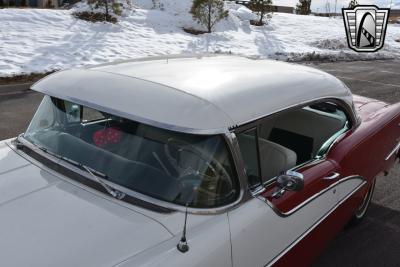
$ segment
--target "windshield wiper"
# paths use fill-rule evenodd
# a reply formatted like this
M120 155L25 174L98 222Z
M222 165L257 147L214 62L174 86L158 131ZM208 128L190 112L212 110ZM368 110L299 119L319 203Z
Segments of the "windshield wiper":
M126 194L116 189L104 182L100 176L104 177L108 177L106 175L94 170L91 170L91 168L84 165L80 163L68 158L54 153L50 151L46 148L35 143L36 142L31 142L32 144L42 151L58 159L66 162L82 170L84 170L92 176L110 195L119 200L123 199L126 195ZM21 145L23 144L22 143L18 141Z
M80 163L65 157L59 155L55 155L58 158L68 163L86 171L88 173L108 192L111 196L119 200L123 199L125 197L125 193L122 192L116 189L104 182L100 176L104 177L108 177L107 176L97 171L93 170L91 170L91 168ZM46 153L50 153L49 152L46 148ZM49 154L54 155L54 153Z
M124 198L126 194L110 186L106 183L98 176L93 173L93 171L91 171L89 167L83 165L79 165L88 172L98 183L104 187L109 194L115 198L120 200Z

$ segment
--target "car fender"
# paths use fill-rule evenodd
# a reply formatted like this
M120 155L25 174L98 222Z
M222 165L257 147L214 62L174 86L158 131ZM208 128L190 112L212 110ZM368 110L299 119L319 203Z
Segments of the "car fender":
M231 254L231 247L229 227L227 213L217 215L207 215L215 217L198 226L187 229L187 240L189 249L186 253L181 252L176 248L181 238L181 234L176 235L172 238L143 252L133 256L114 266L115 267L173 267L177 266L196 267L207 266L232 267ZM191 219L189 215L188 220Z

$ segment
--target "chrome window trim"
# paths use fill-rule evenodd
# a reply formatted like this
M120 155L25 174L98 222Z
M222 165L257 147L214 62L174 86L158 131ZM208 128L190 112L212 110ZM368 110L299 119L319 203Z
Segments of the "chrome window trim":
M247 186L250 190L252 192L256 190L263 185L262 178L261 166L260 161L259 141L259 127L255 127L257 126L251 128L240 133L240 134L244 134L253 131L255 131L256 144L257 162L258 179L260 180L260 183L255 187L250 186L248 182L248 176L247 174L242 152L240 148L240 146L238 143L238 154L240 154L240 161L242 161L243 169L243 171L245 175L247 183ZM251 194L254 195L254 193ZM235 136L236 138L236 133Z
M357 175L353 175L353 176L346 177L346 179L350 177L354 179L356 177L360 178L364 181L363 182L342 199L331 209L325 214L316 222L302 234L293 242L285 249L273 259L265 265L269 267L272 266L297 244L301 241L312 231L317 227L340 206L359 190L367 184L366 180L362 177ZM345 179L344 177L342 180Z
M333 188L340 184L349 180L356 179L363 180L362 185L366 184L367 182L364 178L358 175L351 175L353 176L348 176L339 180L332 184L328 187L315 194L304 201L289 211L287 212L282 212L271 202L266 198L261 196L257 196L257 198L265 202L269 207L273 209L275 213L281 217L288 217L300 210L308 204Z
M350 130L355 129L359 126L360 122L353 109L347 105L344 101L336 98L322 98L299 104L266 116L247 124L239 126L233 130L235 134L238 134L246 132L252 129L257 128L257 132L258 134L259 125L273 116L277 116L282 113L290 111L296 109L305 107L316 103L325 102L333 102L341 107L345 113L347 118L347 122L345 126L339 131L326 141L321 147L322 148L329 141L330 144L323 155L319 155L307 161L293 167L289 170L296 170L302 167L309 165L317 164L321 161L326 160L327 156L331 150L333 146L341 140ZM250 190L250 194L254 197L256 197L260 194L265 191L265 187L271 184L275 181L277 177L275 176L264 182L262 186ZM241 157L240 149L239 147L239 153ZM335 136L334 140L330 139ZM242 163L243 159L241 158Z
M326 156L330 151L333 145L337 143L339 139L345 135L350 129L350 127L348 127L348 122L347 122L344 127L334 134L326 141L325 141L321 147L318 151L315 157L313 158L318 159L326 158Z
M332 102L342 107L345 112L345 114L349 117L351 125L350 129L354 129L358 127L361 122L358 118L358 116L352 108L346 102L341 99L334 97L324 97L322 98L318 98L296 104L283 109L277 110L273 113L266 114L263 116L237 126L231 129L236 133L240 133L255 127L264 121L269 119L274 116L277 116L282 113L290 111L296 109L301 108L318 103L323 102Z
M105 183L122 192L134 198L168 209L175 211L186 212L186 211L191 214L208 215L219 214L224 213L234 208L249 198L249 194L244 189L246 185L246 178L238 172L237 175L238 180L239 194L235 201L227 205L213 208L193 208L191 207L187 208L184 206L157 199L140 193L129 189L104 179ZM32 150L39 154L41 156L88 179L96 182L96 180L88 173L67 162L61 161L56 157L42 151L25 139L20 135L17 140L22 143ZM11 141L8 145L12 150L36 166L49 172L63 180L72 183L77 184L81 187L87 188L89 186L74 181L66 176L56 171L52 170L43 164L34 159L22 151L16 148L15 146ZM241 170L236 165L235 155L238 153L234 149L236 137L230 133L227 133L223 136L226 141L228 149L232 156L232 162L235 166L235 171ZM121 200L116 200L105 194L103 194L99 190L98 193L108 197L108 199L112 199L120 203L124 203L127 205L134 205ZM146 209L145 208L138 206L140 208Z

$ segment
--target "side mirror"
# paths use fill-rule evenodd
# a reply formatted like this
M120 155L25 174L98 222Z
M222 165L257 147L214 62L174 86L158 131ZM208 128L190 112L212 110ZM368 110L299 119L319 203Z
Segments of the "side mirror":
M286 191L300 191L304 186L304 176L300 173L293 171L287 171L283 174L278 176L276 181L279 188L279 189L272 194L272 197L276 198L280 198L285 192Z

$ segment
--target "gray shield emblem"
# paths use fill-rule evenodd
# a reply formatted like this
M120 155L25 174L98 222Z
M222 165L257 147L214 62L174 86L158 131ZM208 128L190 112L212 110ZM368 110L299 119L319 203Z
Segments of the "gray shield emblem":
M382 48L384 44L384 42L390 9L386 8L379 8L374 5L357 5L354 9L348 8L343 8L342 10L346 31L348 46L355 51L360 52L375 52Z

